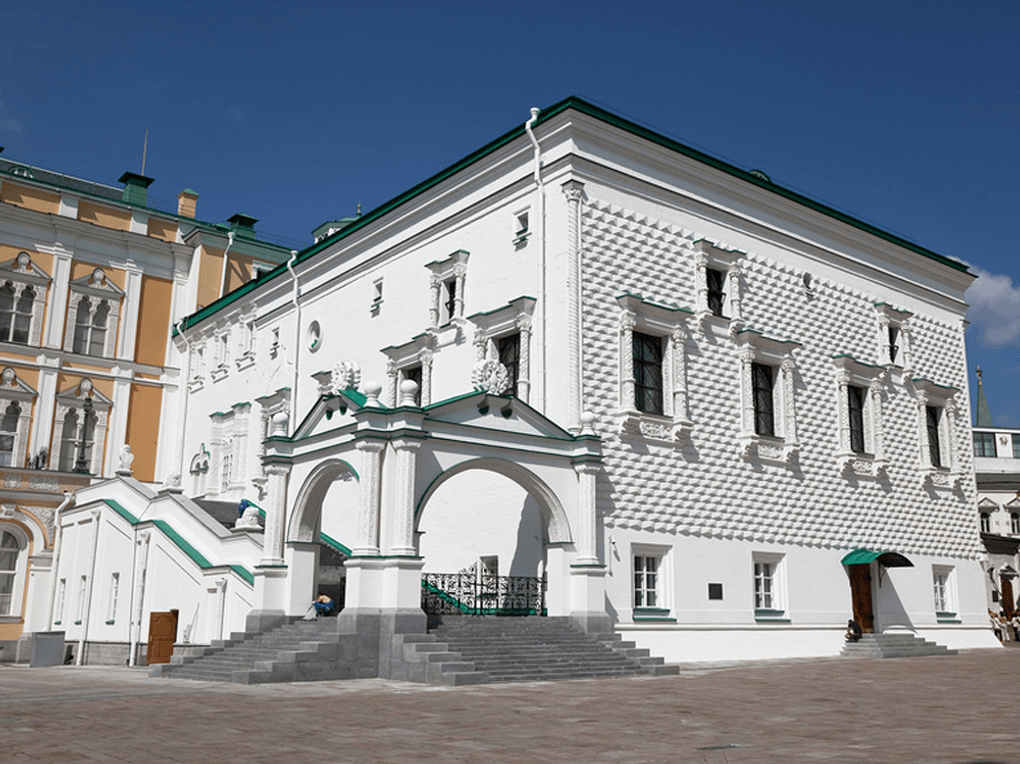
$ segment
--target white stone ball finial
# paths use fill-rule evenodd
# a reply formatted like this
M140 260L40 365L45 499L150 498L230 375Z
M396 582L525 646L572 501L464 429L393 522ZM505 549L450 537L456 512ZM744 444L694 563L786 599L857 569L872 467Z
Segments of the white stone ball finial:
M400 383L400 400L399 405L404 406L417 406L416 397L420 386L413 380L406 379Z
M289 420L289 415L282 411L273 415L271 422L272 424L272 436L286 436Z
M373 381L366 381L363 386L363 390L366 397L365 407L377 407L380 405L379 398L382 390L382 386L380 383Z
M596 420L596 416L591 410L586 410L580 414L579 419L581 426L581 434L588 435L595 435L594 424Z

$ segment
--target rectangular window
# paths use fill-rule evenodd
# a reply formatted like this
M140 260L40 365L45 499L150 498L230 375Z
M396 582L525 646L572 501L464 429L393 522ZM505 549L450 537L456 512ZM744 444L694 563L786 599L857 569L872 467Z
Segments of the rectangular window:
M955 609L952 576L953 569L951 567L933 566L932 571L934 609L938 616L955 616Z
M862 455L866 451L865 442L864 419L865 389L857 386L847 386L848 399L850 446L852 451Z
M991 517L990 513L986 512L980 512L980 529L982 533L991 533Z
M80 578L76 615L75 618L75 624L80 624L82 620L85 608L85 601L87 585L87 577L83 575Z
M228 453L224 453L222 457L221 472L221 490L225 491L229 489L232 478L232 454Z
M755 433L760 436L775 436L774 401L773 394L774 384L773 367L757 363L751 363L751 368L753 401L754 411Z
M754 553L752 557L753 567L753 584L755 617L757 621L786 620L785 573L785 558L782 554Z
M774 576L775 572L775 564L770 562L754 562L755 610L771 610L776 609L775 586Z
M661 337L635 332L633 332L633 362L635 382L635 407L641 412L663 415L663 341Z
M443 282L443 290L444 298L442 304L443 311L442 320L443 324L449 323L456 315L457 282L455 278Z
M974 451L975 457L996 457L995 437L994 433L989 433L973 432Z
M658 587L658 573L660 565L660 557L649 555L634 555L634 608L659 608Z
M1020 459L1020 435L1016 434L1012 434L1011 438L1012 440L1012 446L1013 458L1016 458Z
M707 301L709 310L713 316L723 317L725 294L724 288L725 278L725 271L707 268L706 273Z
M899 353L899 328L890 325L888 329L889 345L889 362L892 364L896 364Z
M926 417L928 440L930 462L933 467L942 467L942 459L941 446L939 436L939 427L941 415L941 408L933 406L926 406Z
M119 595L119 589L120 577L119 572L112 574L111 578L109 598L108 621L113 622L116 617Z
M66 589L67 579L60 579L59 581L55 611L55 623L58 624L62 623L66 596Z
M519 376L520 358L520 333L497 338L496 343L499 361L508 371L509 379L508 393L516 394Z

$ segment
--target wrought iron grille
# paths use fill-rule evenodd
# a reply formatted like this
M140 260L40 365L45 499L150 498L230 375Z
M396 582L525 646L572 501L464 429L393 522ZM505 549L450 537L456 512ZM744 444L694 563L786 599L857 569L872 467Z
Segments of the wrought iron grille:
M422 578L422 608L428 615L468 614L473 615L545 615L545 578L531 577L499 576L466 572L449 574L439 573L425 573Z

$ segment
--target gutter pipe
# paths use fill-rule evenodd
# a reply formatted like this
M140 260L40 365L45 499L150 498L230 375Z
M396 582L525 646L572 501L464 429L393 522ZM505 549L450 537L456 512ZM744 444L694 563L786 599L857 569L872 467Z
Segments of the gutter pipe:
M298 250L291 250L291 257L285 265L293 278L292 302L295 309L294 354L294 365L293 382L291 390L291 400L289 422L289 435L297 425L295 413L296 409L299 376L300 338L301 326L301 311L299 301L300 296L298 278L293 266L296 261L298 254Z
M547 322L547 286L546 263L545 208L545 196L541 172L542 166L540 145L533 131L533 127L538 118L540 111L537 107L531 107L531 117L524 125L527 134L532 143L534 152L533 169L537 201L536 208L537 236L540 253L539 271L540 285L539 289L542 320L539 324L542 336L539 342L541 349L541 397L540 410L546 410L547 376L547 348L545 327Z
M228 243L223 255L223 262L221 270L221 285L219 297L222 297L226 292L226 278L228 258L228 253L235 239L235 232L231 231L227 233Z

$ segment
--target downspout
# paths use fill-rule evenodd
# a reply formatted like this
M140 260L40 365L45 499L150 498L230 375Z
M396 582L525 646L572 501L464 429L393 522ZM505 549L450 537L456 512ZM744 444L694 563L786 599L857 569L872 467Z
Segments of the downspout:
M293 433L293 428L297 426L296 417L297 391L299 376L300 339L301 325L301 311L299 301L299 285L297 276L293 266L297 258L298 250L291 250L291 256L286 265L287 269L291 274L293 281L292 302L295 309L294 360L294 369L290 400L290 433Z
M226 278L228 258L228 253L235 239L235 232L231 231L227 233L228 239L228 243L223 255L223 262L221 270L221 286L219 296L222 297L226 292Z
M542 166L540 145L533 131L533 126L537 121L540 110L536 107L531 107L531 117L525 124L525 130L532 143L534 152L533 169L537 200L536 208L537 236L539 248L539 267L540 275L539 302L541 306L542 320L539 325L542 335L538 343L541 350L541 401L539 409L545 411L547 407L546 387L548 354L546 338L547 310L546 240L545 233L545 198L541 172Z
M190 394L190 344L182 328L185 319L183 317L175 326L177 334L181 337L184 347L183 355L184 359L181 365L181 375L179 389L184 401L179 405L181 414L178 424L181 434L178 440L178 448L179 452L177 460L178 466L178 474L183 482L185 450L186 419Z
M150 537L149 531L143 531L140 535L141 539L135 539L135 555L140 544L143 548L140 565L133 567L133 577L137 568L137 585L133 585L132 596L132 624L130 624L129 667L134 667L137 663L137 647L140 640L148 558ZM137 602L134 601L137 593Z
M52 579L47 611L46 630L51 630L54 624L53 620L54 614L56 593L58 585L58 569L63 531L61 523L61 512L75 503L76 497L73 492L65 491L63 501L55 510L54 524L56 535L54 542L54 548L52 570Z
M93 528L92 541L89 562L89 569L85 599L82 616L82 624L75 664L80 667L83 663L83 653L90 621L95 569L98 546L98 538L101 519L101 509L95 509L91 512L93 519Z

